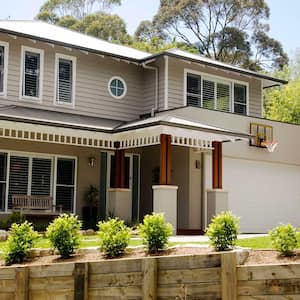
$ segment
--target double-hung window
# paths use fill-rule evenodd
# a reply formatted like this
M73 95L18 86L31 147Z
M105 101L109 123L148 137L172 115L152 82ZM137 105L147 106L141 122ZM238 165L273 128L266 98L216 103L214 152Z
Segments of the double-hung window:
M188 72L186 74L186 101L187 105L201 107L209 109L213 109L226 112L232 112L247 115L247 84L238 83L226 79L210 77L210 76Z
M43 50L25 47L23 45L22 50L22 69L21 76L22 74L21 83L21 95L23 99L35 100L40 101L42 97L42 91L43 69L44 54Z
M56 72L55 76L56 76L55 80L56 84L55 97L55 103L65 105L74 106L75 92L76 62L76 58L71 56L61 55L63 54L56 54Z
M6 95L7 81L8 61L8 43L0 41L0 96L4 96Z
M12 208L12 195L53 196L53 204L61 205L64 212L74 212L75 207L76 173L76 159L71 157L61 157L42 155L19 153L6 153L0 151L0 211L4 211Z

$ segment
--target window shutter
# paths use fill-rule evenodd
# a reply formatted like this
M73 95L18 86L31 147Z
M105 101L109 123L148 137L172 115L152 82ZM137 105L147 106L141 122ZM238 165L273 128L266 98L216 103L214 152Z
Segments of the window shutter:
M230 112L230 85L228 84L221 83L217 83L217 110L228 112Z
M207 80L203 80L203 107L206 108L210 109L214 109L215 90L215 83L212 81Z
M0 153L0 210L3 211L5 210L6 188L6 182L7 164L7 154L5 153Z
M27 157L11 156L10 159L10 169L9 184L9 188L8 207L11 208L11 200L12 195L16 194L17 195L26 195L28 194L28 190L29 168L29 158Z
M4 89L4 60L5 50L4 46L0 46L0 93L3 93Z
M187 105L197 106L201 106L201 76L199 75L187 73Z
M37 158L33 158L32 161L32 174L31 191L31 195L41 195L50 196L51 194L51 177L52 161L51 159Z
M25 61L24 76L23 95L33 97L39 97L39 92L40 86L39 88L40 70L40 54L38 53L34 53L26 51L25 54Z
M73 77L72 79L73 76L72 71L73 73L73 68L72 61L70 60L63 59L59 58L58 71L58 83L57 98L58 102L67 103L72 103L72 89L73 81L72 83Z

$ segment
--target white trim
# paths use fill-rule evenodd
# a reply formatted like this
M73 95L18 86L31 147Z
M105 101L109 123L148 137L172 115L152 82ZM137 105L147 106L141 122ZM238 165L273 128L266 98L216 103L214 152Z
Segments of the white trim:
M185 68L184 69L184 84L183 101L183 105L187 107L187 74L189 73L201 76L201 108L202 106L202 97L203 79L205 80L209 80L214 82L228 84L231 86L230 91L230 103L229 107L231 113L235 113L234 110L234 84L238 84L246 86L246 114L248 117L249 113L249 82L243 81L238 80L210 74L208 73L198 71L193 69ZM215 110L216 108L216 101L214 101ZM216 90L215 88L215 92L216 94Z
M169 72L169 63L168 56L164 56L165 64L164 85L164 109L167 110L169 105L168 104L168 90L169 86L168 82Z
M55 58L55 62L54 81L54 105L59 106L64 106L68 107L75 108L75 102L76 82L76 71L77 59L75 56L71 56L59 53L56 53ZM58 69L59 60L60 58L72 61L72 94L71 103L62 102L57 99L58 93L58 73L59 67Z
M50 153L45 153L27 152L10 150L0 149L0 153L3 153L7 154L7 159L6 182L5 206L5 211L0 212L0 214L10 212L8 208L9 181L10 172L10 160L11 156L25 157L29 159L28 176L28 194L31 195L32 175L32 162L33 158L43 158L51 160L51 164L52 164L50 181L53 182L53 186L50 182L50 196L53 196L53 204L56 205L56 193L57 171L57 163L58 159L71 159L75 161L74 176L74 183L73 188L74 186L73 205L73 213L77 212L76 211L77 181L77 177L78 159L76 156L60 155L54 155Z
M7 97L7 84L8 72L8 68L9 50L9 44L8 42L0 41L0 46L3 46L4 48L4 70L3 87L3 92L0 92L0 97L3 98Z
M41 103L42 102L43 90L44 68L44 50L41 49L24 46L22 44L21 51L21 64L20 71L21 69L20 76L19 97L20 100L24 100L33 102L37 103ZM40 55L39 76L39 93L38 97L29 96L23 95L24 88L25 82L25 65L24 67L25 61L25 54L26 52L30 52L35 53Z
M117 76L113 76L109 81L108 84L108 91L110 95L111 96L116 99L121 99L125 97L127 93L127 85L125 81L122 77ZM111 83L113 80L117 80L121 81L124 87L124 90L122 95L118 96L114 95L111 90Z

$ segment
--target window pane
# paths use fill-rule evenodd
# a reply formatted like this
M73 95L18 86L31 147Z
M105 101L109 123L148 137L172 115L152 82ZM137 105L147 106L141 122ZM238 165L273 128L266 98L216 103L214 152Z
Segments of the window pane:
M247 102L246 91L246 87L245 85L235 84L234 85L234 102L242 103L246 104Z
M246 115L247 113L247 108L245 104L234 103L234 112L239 114Z
M25 79L24 85L24 89L23 94L25 93L26 96L34 97L38 97L39 95L39 87L40 65L40 54L36 53L29 52L25 52L25 66L24 81Z
M199 75L192 74L188 73L187 76L187 105L200 106L201 104L201 76Z
M214 109L215 90L215 84L213 81L203 80L203 107L206 108L210 109Z
M31 191L31 195L41 195L50 196L51 192L50 190L51 188L51 175L52 163L51 159L35 158L33 158L32 163L32 176Z
M74 189L74 187L62 186L61 186L57 186L56 191L56 205L62 205L62 207L63 211L72 212L73 210Z
M57 164L57 184L66 185L74 185L75 165L75 160L73 159L58 159Z
M68 103L72 103L72 81L73 73L72 75L73 70L72 61L70 60L63 59L59 59L58 74L58 101L61 102Z
M10 159L10 164L9 185L8 206L10 209L11 207L11 196L15 194L18 195L27 195L28 193L28 188L29 162L29 158L27 157L11 156Z
M0 93L4 91L4 55L5 50L4 46L0 46Z
M217 110L229 112L230 110L230 87L228 84L218 83L217 84Z
M109 89L110 89L111 94L117 97L120 97L124 95L125 91L125 84L121 81L123 80L117 79L113 79L110 83Z
M6 188L6 184L7 158L7 154L3 153L0 153L0 210L3 211L5 210L5 202Z

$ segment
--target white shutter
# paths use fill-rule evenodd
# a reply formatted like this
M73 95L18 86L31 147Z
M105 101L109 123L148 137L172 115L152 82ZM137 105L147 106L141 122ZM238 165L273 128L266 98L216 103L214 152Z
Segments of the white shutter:
M40 54L27 51L25 52L24 71L24 78L23 91L23 95L31 97L39 97L39 93L40 87L39 88L40 74Z
M216 109L221 111L230 112L230 85L225 83L219 83L218 81L217 86L217 105Z
M52 161L51 159L39 158L33 158L32 161L31 191L31 195L41 195L50 196L51 194L51 179Z
M203 88L202 105L204 108L213 109L215 108L215 104L214 106L215 100L215 82L207 80L203 80Z
M57 98L58 102L67 103L72 103L73 75L73 62L70 60L59 58L58 67L58 81Z
M4 46L0 46L0 93L3 93L4 89L4 62L5 64L4 60L5 50Z
M9 184L8 207L11 208L11 200L12 195L16 194L23 195L27 195L28 193L29 168L29 157L11 156L10 159L10 163Z

